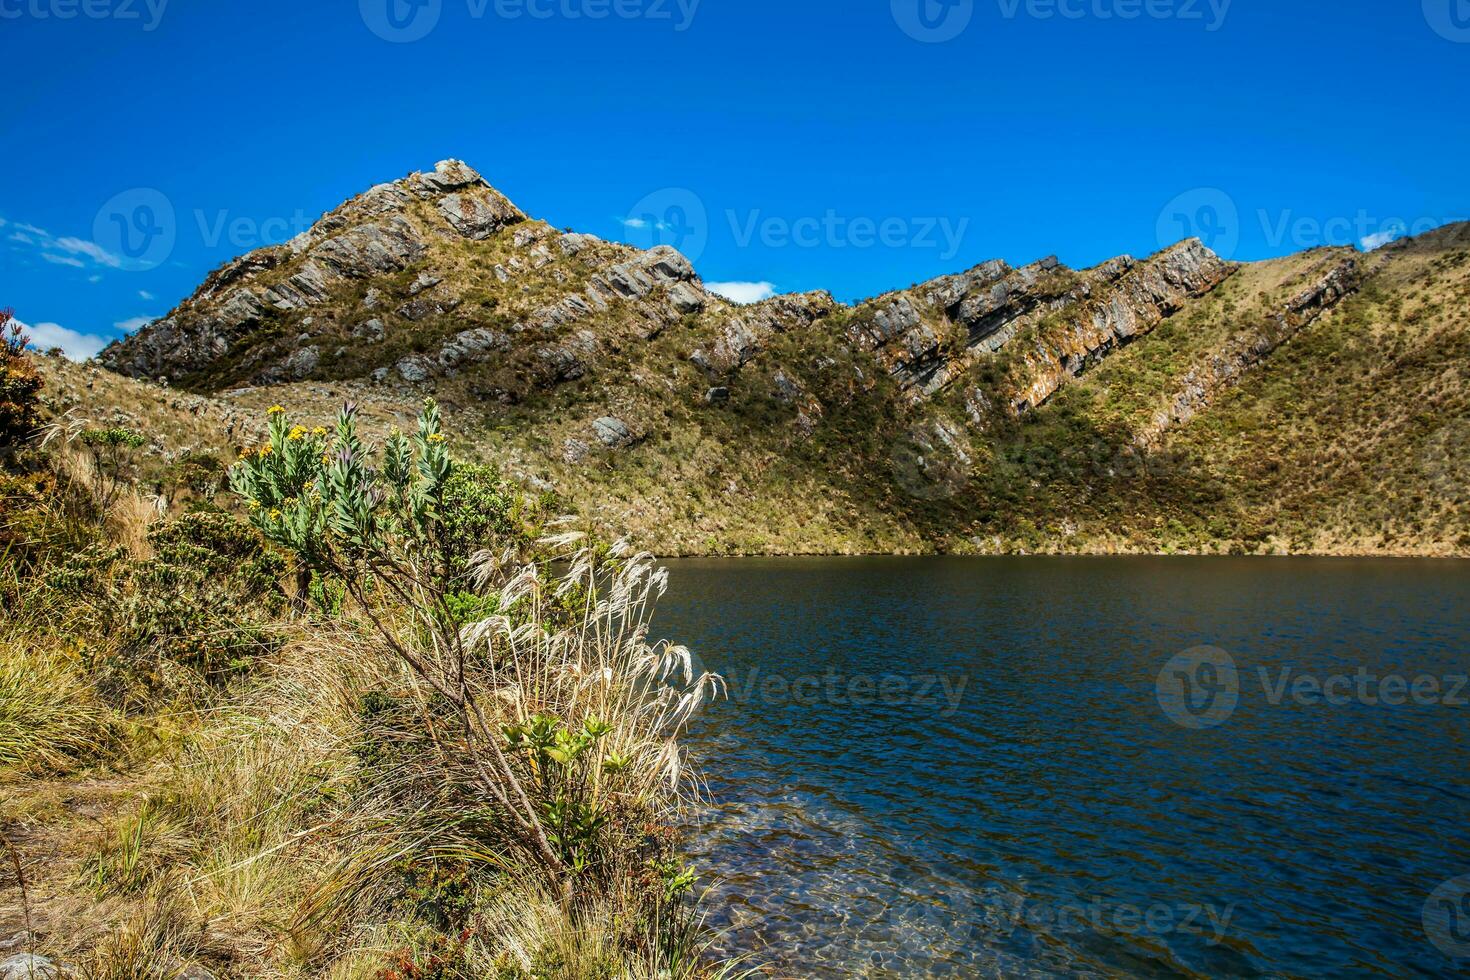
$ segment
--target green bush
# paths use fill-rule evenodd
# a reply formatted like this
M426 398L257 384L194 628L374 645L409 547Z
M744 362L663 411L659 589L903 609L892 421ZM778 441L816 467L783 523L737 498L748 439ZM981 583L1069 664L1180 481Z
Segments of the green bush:
M285 567L281 557L265 549L258 535L241 522L221 513L195 513L155 526L148 535L155 554L149 559L132 559L124 549L94 546L71 556L48 576L49 585L73 604L85 630L110 643L117 653L99 666L115 688L155 690L165 685L171 667L183 666L210 676L243 670L254 658L275 648L276 643L267 626L281 608L283 596L278 583Z

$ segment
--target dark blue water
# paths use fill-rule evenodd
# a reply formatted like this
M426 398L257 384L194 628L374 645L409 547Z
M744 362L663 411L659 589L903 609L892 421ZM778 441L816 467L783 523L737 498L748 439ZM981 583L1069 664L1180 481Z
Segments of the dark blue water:
M691 647L730 682L731 698L706 710L692 745L715 802L693 840L725 947L748 951L775 976L1449 976L1470 973L1469 901L1470 813L1470 690L1456 687L1470 668L1470 564L1387 560L1075 558L974 559L967 558L676 561L657 628ZM1208 643L1236 666L1234 708L1221 716L1228 679L1192 654L1159 676L1172 657ZM1311 684L1327 684L1335 704L1311 698Z

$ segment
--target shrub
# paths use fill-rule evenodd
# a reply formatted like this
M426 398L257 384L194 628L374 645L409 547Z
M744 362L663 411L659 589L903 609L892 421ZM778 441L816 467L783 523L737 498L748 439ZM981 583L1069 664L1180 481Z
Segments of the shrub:
M282 596L278 584L285 567L281 558L266 549L250 527L222 513L196 513L155 526L147 535L155 556L145 560L131 558L125 548L95 545L71 556L48 576L49 585L75 605L88 632L107 641L117 653L100 666L114 693L125 693L137 685L154 692L166 685L171 667L182 666L211 676L245 669L254 658L277 647L267 624L280 607Z
M43 383L25 350L28 339L13 319L12 310L0 310L0 454L5 453L27 440L35 431L38 421L37 397Z
M187 491L205 502L212 501L225 479L226 467L219 458L209 452L189 451L181 454L167 467L164 475L163 488L171 504L180 492Z
M123 426L83 430L79 440L89 453L92 469L93 491L100 514L106 514L135 469L136 463L136 451L146 444L146 437L136 430Z

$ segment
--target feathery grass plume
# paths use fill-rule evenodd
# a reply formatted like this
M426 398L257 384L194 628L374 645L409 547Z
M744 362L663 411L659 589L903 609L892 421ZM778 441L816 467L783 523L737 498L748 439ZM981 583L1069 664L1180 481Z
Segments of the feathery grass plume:
M679 976L693 975L687 944L672 938L694 915L691 872L677 862L671 828L699 785L684 763L679 736L698 707L722 688L718 677L696 672L687 650L648 642L653 605L667 587L667 574L622 542L602 548L580 530L560 526L541 537L512 521L491 522L492 537L467 549L453 532L458 515L448 490L460 469L446 450L436 406L429 402L413 438L395 434L377 453L359 440L352 406L339 413L334 439L312 443L283 411L273 413L271 451L247 453L230 476L260 531L314 569L343 582L358 613L386 648L399 674L363 700L366 740L357 754L364 766L354 807L373 819L342 824L359 837L301 902L285 930L295 937L318 935L339 909L354 908L362 919L403 870L438 866L451 855L466 867L474 894L503 895L507 889L551 903L562 925L545 931L543 946L610 921L609 942L622 963L656 961Z

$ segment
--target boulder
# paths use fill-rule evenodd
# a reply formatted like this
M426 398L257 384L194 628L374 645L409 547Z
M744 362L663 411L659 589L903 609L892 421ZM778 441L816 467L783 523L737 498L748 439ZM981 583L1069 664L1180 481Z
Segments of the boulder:
M507 199L492 191L487 190L470 194L452 194L443 198L438 205L439 210L452 227L461 235L472 240L485 240L502 229L525 218Z
M51 960L42 956L27 953L15 955L0 961L0 980L58 980L62 975L61 969Z
M384 339L386 332L385 326L382 320L374 318L357 325L351 331L352 337L369 342L378 342Z
M311 375L319 365L320 357L319 347L309 346L296 351L285 360L283 367L286 375L295 380L302 380Z
M730 390L726 387L712 387L707 390L704 397L705 403L711 405L724 405L729 403L730 399Z
M624 446L631 442L633 437L630 428L621 420L611 416L600 418L594 421L592 428L595 435L603 445L612 448Z
M679 282L670 287L669 292L670 301L676 310L681 314L690 314L698 312L705 308L706 302L703 294L691 284L684 282Z
M424 359L416 355L411 355L400 360L396 366L397 372L404 381L415 383L426 381L432 375Z
M433 172L418 173L409 178L408 183L411 189L420 196L446 194L469 188L489 186L480 174L462 161L453 159L437 162Z

